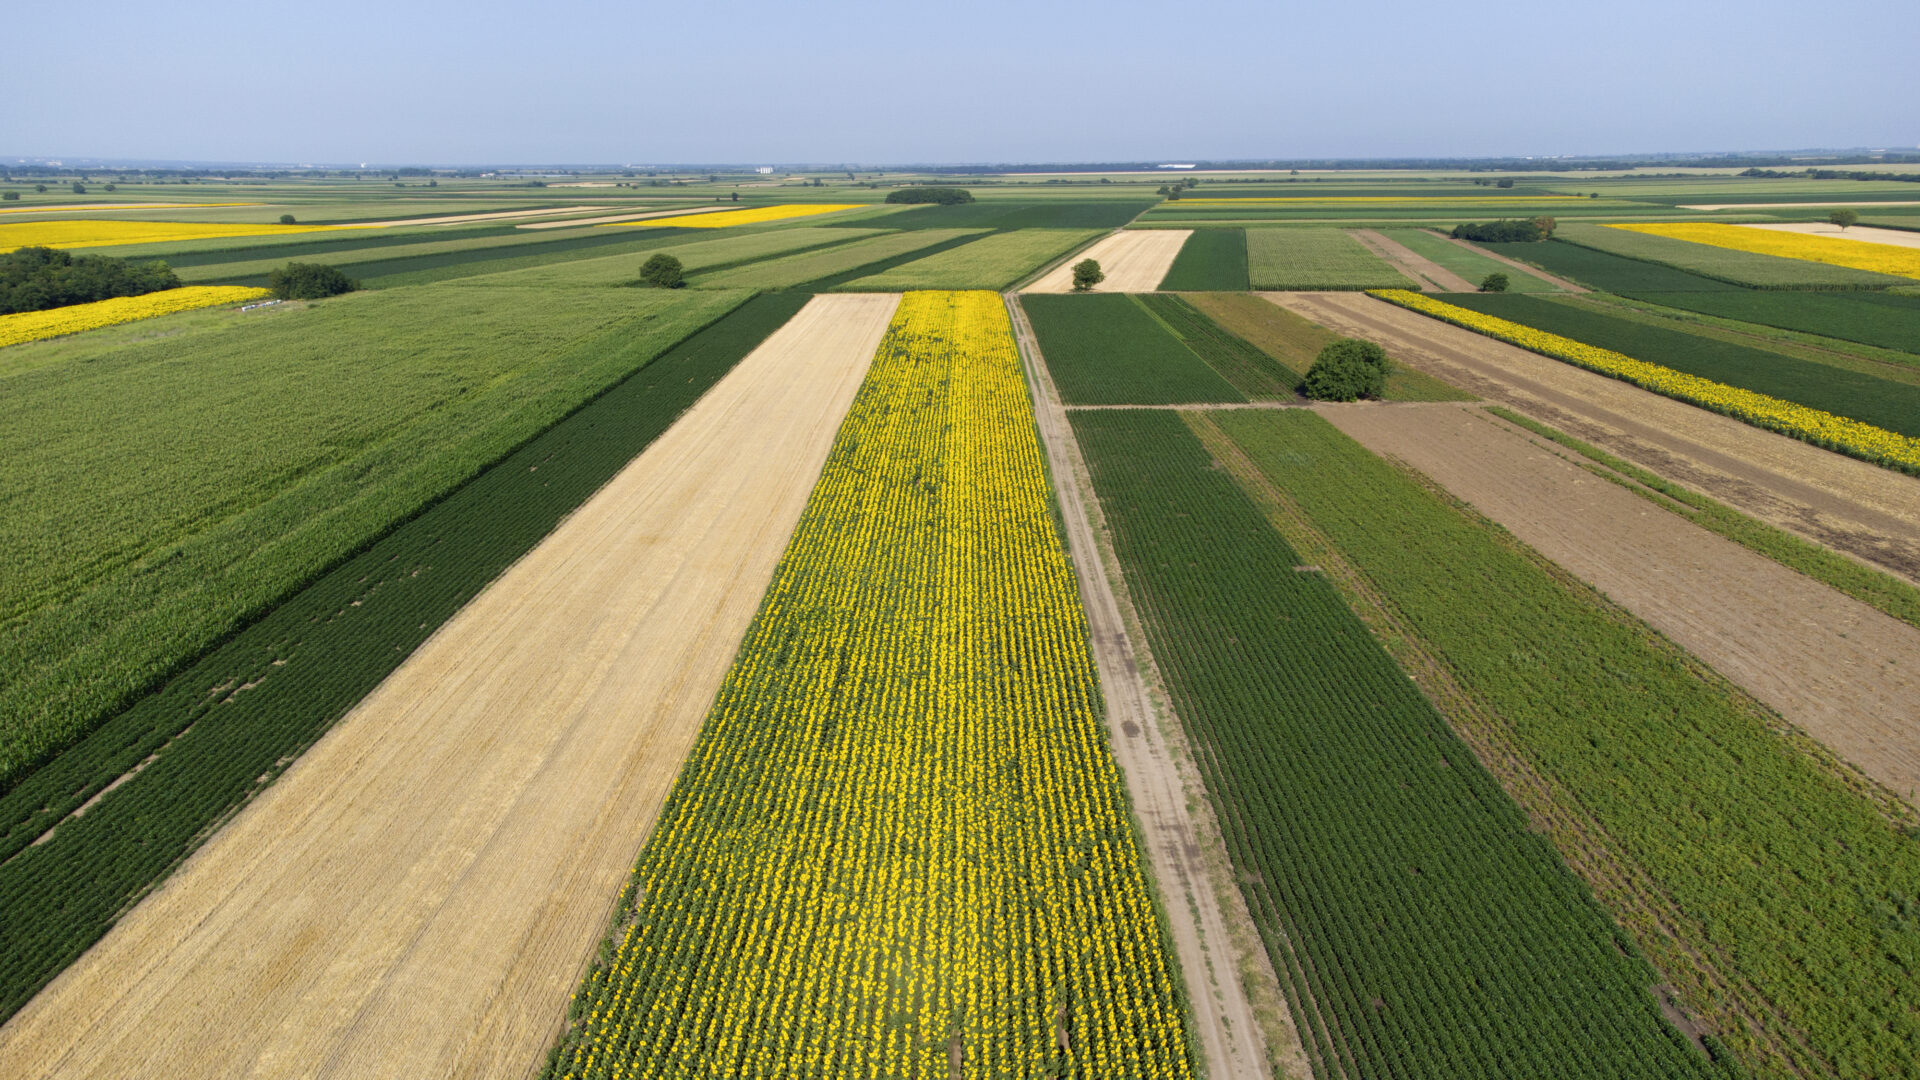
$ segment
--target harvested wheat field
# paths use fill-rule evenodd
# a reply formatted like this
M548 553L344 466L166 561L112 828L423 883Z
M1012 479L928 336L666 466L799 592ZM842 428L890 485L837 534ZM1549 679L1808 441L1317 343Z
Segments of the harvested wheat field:
M1920 630L1687 521L1564 458L1567 451L1495 419L1478 408L1444 405L1413 408L1320 406L1319 413L1369 449L1410 465L1691 652L1866 774L1920 806Z
M1022 292L1067 293L1072 291L1072 266L1086 258L1097 260L1106 278L1092 290L1103 292L1151 292L1157 290L1190 234L1191 230L1122 230L1102 239L1053 268Z
M1751 426L1361 295L1337 293L1269 294L1269 299L1338 332L1367 337L1383 345L1395 360L1444 379L1487 400L1519 411L1770 523L1920 584L1920 480Z
M624 881L751 618L898 300L885 294L818 297L742 362L658 440L431 639L284 775L0 1031L0 1074L9 1077L458 1077L527 1075L541 1062Z

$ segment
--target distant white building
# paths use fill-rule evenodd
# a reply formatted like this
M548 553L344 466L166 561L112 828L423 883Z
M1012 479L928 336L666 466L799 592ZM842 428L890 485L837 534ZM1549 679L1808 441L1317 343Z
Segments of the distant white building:
M769 175L774 172L774 168L770 166L762 166L755 169L756 173L764 175Z
M1163 169L1191 169L1196 168L1196 163L1169 163L1167 164L1161 164L1157 167Z

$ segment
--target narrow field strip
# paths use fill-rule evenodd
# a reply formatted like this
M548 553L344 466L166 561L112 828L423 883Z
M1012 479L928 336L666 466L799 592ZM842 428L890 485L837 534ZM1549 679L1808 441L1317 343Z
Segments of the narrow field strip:
M1659 223L1655 224L1623 224L1610 227L1737 250L1817 262L1909 278L1920 279L1920 251L1912 247L1790 232L1784 233L1731 224L1711 223Z
M1101 716L1100 697L1075 581L1054 526L1044 464L1006 310L995 293L908 293L841 432L769 591L618 910L615 946L589 974L548 1077L811 1076L962 1077L1057 1076L1178 1078L1191 1075L1182 1012Z
M227 238L248 238L321 232L368 227L361 225L316 225L240 224L205 222L156 222L101 219L0 222L0 250L9 251L19 247L34 246L69 249Z
M1178 716L1192 741L1243 890L1318 1077L1706 1078L1711 1068L1662 1017L1650 992L1655 973L1619 944L1618 931L1528 822L1329 584L1284 539L1180 416L1149 410L1070 413L1127 581ZM1256 419L1302 414L1300 410L1246 410L1206 415Z
M267 290L240 286L184 286L133 297L120 297L40 311L0 315L0 347L72 334L179 312L261 299L269 295Z
M0 1075L225 1077L255 1073L350 1077L524 1074L536 1066L619 887L725 671L895 303L891 297L817 299L740 363L722 352L712 377L682 366L655 393L687 385L699 402L439 631L74 966L0 1030ZM116 854L89 824L177 757L171 749L135 780L7 866L28 890L46 884L40 853L65 846ZM442 549L431 542L409 571L374 548L365 570L395 575L365 597L375 602L432 576ZM620 426L618 414L598 416L511 471L536 478L550 456ZM3 900L9 912L52 906L10 887ZM483 500L496 529L511 523L513 503ZM246 749L247 732L234 732L208 749ZM208 737L205 719L177 741L182 749ZM342 598L336 621L364 609ZM360 633L373 651L389 648L379 635ZM280 676L265 662L260 694ZM281 633L317 634L305 620Z
M1085 259L1095 259L1106 277L1090 291L1101 292L1144 293L1156 290L1191 234L1191 230L1122 230L1073 255L1022 291L1030 293L1065 293L1073 291L1073 266Z
M1783 434L1900 471L1920 474L1920 439L1782 399L1695 376L1493 316L1402 290L1375 290L1368 294L1420 313L1640 387Z
M1368 449L1406 462L1549 559L1585 580L1886 787L1920 808L1920 630L1663 510L1536 445L1524 436L1456 408L1410 412L1322 407L1321 415Z
M768 223L862 208L865 204L784 204L780 205L711 211L707 213L676 216L667 221L640 219L609 223L598 227L611 228L641 228L661 226L680 228L727 228L737 226Z

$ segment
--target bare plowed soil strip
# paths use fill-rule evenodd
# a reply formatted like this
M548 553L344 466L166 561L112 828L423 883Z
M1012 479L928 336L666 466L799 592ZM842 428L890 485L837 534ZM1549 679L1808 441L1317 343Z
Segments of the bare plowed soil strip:
M1756 229L1796 233L1903 247L1920 248L1920 233L1858 225L1843 229L1830 223L1782 223L1750 224L1743 227Z
M1112 554L1089 474L1023 309L1010 298L1009 311L1032 388L1037 425L1046 448L1068 544L1087 611L1089 637L1098 667L1113 747L1124 776L1192 1008L1197 1046L1211 1080L1275 1077L1308 1080L1309 1067L1288 1007L1239 889L1200 776L1142 637L1128 629L1139 624Z
M1477 287L1453 271L1447 269L1376 231L1360 229L1349 230L1349 234L1374 253L1411 278L1422 283L1422 291L1435 292L1475 292Z
M0 1077L522 1077L541 1061L605 920L759 601L898 299L887 295L820 296L740 364L674 426L444 628L121 924L0 1031Z
M1768 522L1920 584L1920 480L1750 426L1361 295L1321 293L1268 294L1271 300L1337 331L1378 341L1397 360L1547 423L1611 453Z
M1156 291L1191 232L1187 230L1121 230L1099 241L1063 262L1022 292L1067 293L1072 291L1072 266L1091 257L1100 264L1105 277L1092 291L1137 293Z
M1318 411L1369 449L1404 461L1716 669L1867 775L1920 806L1920 631L1667 511L1563 458L1556 448L1469 407L1399 410L1330 406Z

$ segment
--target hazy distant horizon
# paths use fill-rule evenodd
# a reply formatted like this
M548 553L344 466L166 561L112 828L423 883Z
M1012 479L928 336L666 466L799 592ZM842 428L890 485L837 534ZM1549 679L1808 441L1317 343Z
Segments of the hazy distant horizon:
M1630 0L1606 10L1528 9L1503 26L1501 14L1393 0L1364 10L1235 1L1196 10L1130 1L1033 5L987 0L956 12L855 0L803 8L755 2L693 7L570 0L540 7L427 0L403 6L354 0L295 14L212 0L175 19L120 0L77 7L29 6L13 16L15 103L0 116L0 145L16 156L277 163L816 163L972 164L1657 155L1647 147L1842 146L1910 150L1920 145L1910 74L1920 7L1837 0L1817 7L1777 0L1739 4Z

